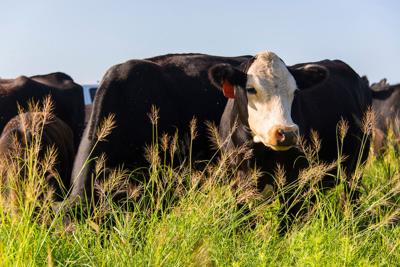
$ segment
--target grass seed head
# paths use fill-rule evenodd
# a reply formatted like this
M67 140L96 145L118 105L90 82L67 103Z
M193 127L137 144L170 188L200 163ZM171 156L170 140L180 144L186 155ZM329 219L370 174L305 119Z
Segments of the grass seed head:
M158 121L160 117L159 116L159 109L154 105L152 105L151 108L151 110L149 114L148 112L148 116L152 125L155 126L158 124Z
M190 136L191 140L192 140L196 139L198 135L197 128L197 120L194 116L190 122L190 127L189 125L190 131Z
M222 141L221 141L219 132L218 128L213 122L207 121L204 123L206 124L207 134L211 142L212 149L219 150L222 148Z
M362 124L362 128L363 132L365 135L369 135L373 133L372 132L375 126L375 114L372 108L373 107L369 107L363 117Z
M155 167L159 166L161 162L157 145L147 145L145 148L145 158L150 164L150 166L154 168Z
M279 189L282 189L286 183L286 174L285 170L283 166L279 164L277 164L274 174L275 180L277 185Z
M163 133L161 138L160 139L161 148L164 153L167 151L169 145L169 141L170 137L167 135L169 134Z
M349 128L349 124L347 120L346 120L342 117L338 123L338 127L339 131L338 130L340 140L342 144L345 137L347 134Z
M106 139L106 138L112 131L116 126L115 119L115 115L113 114L109 114L108 116L104 118L99 127L96 133L97 139L99 142L107 140Z

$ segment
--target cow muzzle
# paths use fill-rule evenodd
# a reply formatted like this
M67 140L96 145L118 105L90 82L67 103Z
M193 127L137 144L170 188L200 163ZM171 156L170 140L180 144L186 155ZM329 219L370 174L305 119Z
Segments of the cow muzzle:
M293 126L294 127L278 127L272 131L275 138L276 144L277 146L284 147L289 147L293 146L297 144L298 136L298 128Z
M276 151L285 151L295 146L297 146L299 138L299 131L297 125L289 126L282 126L278 125L273 127L268 133L268 138L261 138L257 136L254 137L254 142L261 142L268 147L269 147Z

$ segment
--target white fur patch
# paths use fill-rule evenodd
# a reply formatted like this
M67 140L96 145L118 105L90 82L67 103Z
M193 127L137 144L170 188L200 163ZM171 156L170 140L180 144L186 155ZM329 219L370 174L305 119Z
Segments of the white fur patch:
M254 136L254 142L261 142L267 146L274 148L274 143L272 129L276 126L299 129L292 120L291 115L291 108L294 97L294 93L297 88L296 82L284 63L277 55L271 52L266 51L257 54L256 58L248 70L248 75L246 88L255 88L257 94L247 94L248 102L248 122Z

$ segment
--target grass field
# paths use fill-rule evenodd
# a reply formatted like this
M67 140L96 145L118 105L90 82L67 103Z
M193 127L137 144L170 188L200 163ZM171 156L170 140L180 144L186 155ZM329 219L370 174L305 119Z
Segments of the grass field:
M360 205L350 205L344 196L343 184L323 195L313 186L311 191L318 196L316 202L308 213L295 222L293 228L283 236L278 234L279 210L278 192L261 195L257 194L250 183L240 184L239 189L233 189L226 161L229 156L201 172L195 171L187 163L173 169L166 159L174 148L174 138L163 137L156 147L164 156L158 157L153 147L147 150L151 167L145 171L128 173L121 170L113 171L111 182L99 184L96 188L100 195L100 202L91 215L73 217L68 225L63 223L64 214L62 208L58 213L52 210L51 192L44 181L44 174L51 160L37 161L35 148L25 149L23 157L15 157L2 166L0 218L0 266L7 266L225 266L395 266L400 264L400 235L399 218L400 189L399 158L392 146L381 159L371 157L365 167L361 190ZM116 207L111 200L115 191L120 192L124 187L126 179L139 179L143 174L147 182L124 190L130 201ZM28 175L21 181L18 175L20 168L26 168ZM256 171L249 179L256 176ZM49 152L50 159L54 154Z

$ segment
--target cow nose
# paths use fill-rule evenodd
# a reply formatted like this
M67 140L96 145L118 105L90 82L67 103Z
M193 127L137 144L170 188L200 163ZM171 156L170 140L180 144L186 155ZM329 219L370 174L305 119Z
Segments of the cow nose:
M298 131L297 127L279 127L278 129L277 127L275 134L276 142L278 146L286 147L293 146L297 144L298 136Z

